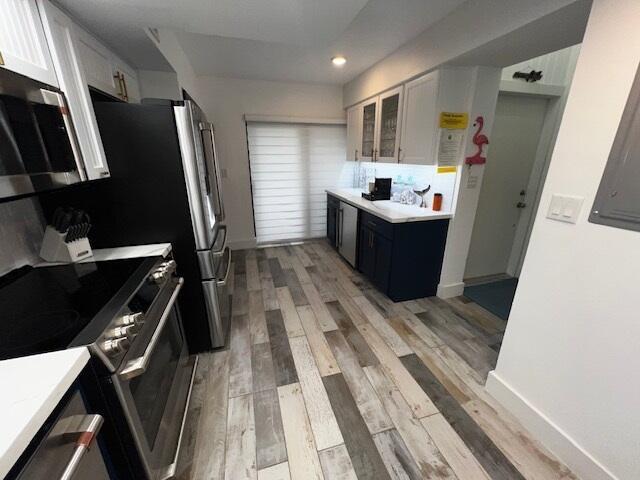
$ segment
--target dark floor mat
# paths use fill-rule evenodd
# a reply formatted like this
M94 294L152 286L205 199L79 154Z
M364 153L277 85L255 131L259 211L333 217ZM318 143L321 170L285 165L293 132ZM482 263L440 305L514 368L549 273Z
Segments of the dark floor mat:
M517 277L479 285L466 287L464 290L464 295L487 310L501 318L507 320L509 315L518 281Z

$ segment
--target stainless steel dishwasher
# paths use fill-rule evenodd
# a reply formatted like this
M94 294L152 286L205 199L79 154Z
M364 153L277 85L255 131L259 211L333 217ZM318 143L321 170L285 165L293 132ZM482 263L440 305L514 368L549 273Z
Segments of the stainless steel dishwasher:
M358 209L350 204L341 201L338 212L337 237L338 251L346 261L347 260L355 269L356 265L356 253L358 233Z

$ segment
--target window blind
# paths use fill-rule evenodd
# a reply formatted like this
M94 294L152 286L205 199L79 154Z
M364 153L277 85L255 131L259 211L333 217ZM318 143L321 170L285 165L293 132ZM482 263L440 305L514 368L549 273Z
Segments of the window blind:
M344 168L346 164L346 127L342 125L327 125L280 123L247 122L247 128L256 236L259 244L298 240L324 236L326 232L326 197L325 188L340 186L350 179Z

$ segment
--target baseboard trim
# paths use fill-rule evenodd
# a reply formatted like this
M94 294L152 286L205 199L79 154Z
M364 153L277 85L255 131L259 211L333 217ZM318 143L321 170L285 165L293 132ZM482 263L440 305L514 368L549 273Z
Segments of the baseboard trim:
M234 241L229 242L228 245L229 246L231 250L238 250L254 248L256 247L256 239L254 239L256 238L250 239Z
M459 296L463 294L465 285L464 282L460 282L452 284L445 285L443 284L439 284L437 290L437 296L444 299L451 298Z
M485 390L517 418L524 427L552 453L565 463L570 470L580 478L586 480L618 480L618 478L609 471L578 444L575 440L524 398L495 372L491 371L487 379Z

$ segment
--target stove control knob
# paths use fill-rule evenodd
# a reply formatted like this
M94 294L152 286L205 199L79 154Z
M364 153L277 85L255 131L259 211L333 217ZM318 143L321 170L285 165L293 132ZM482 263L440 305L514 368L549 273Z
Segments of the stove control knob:
M112 339L107 340L101 344L102 350L109 356L114 356L124 352L129 346L130 342L128 338L125 337Z
M151 274L149 278L151 282L158 284L163 283L167 276L167 274L166 270L162 269L157 269Z
M117 339L126 338L130 340L134 338L137 333L139 329L139 325L134 324L123 326L119 326L114 329L112 333L112 339Z
M133 313L125 314L116 321L116 327L122 327L132 325L139 327L144 324L145 318L143 312L137 312Z
M170 260L161 263L161 268L169 272L170 274L176 271L177 265L175 261L174 260Z

